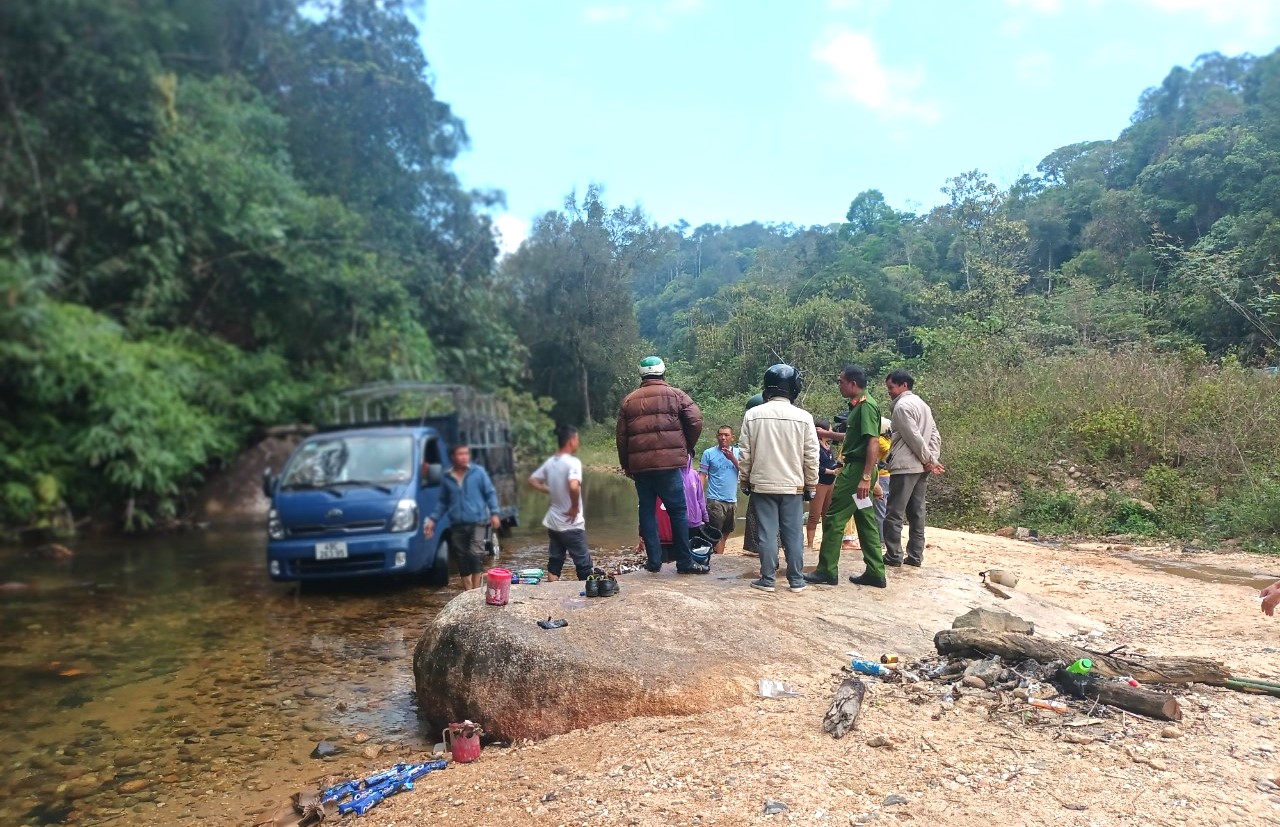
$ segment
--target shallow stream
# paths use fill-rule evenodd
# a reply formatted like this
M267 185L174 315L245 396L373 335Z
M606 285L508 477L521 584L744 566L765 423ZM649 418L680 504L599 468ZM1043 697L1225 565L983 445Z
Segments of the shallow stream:
M430 748L440 734L426 732L416 714L410 658L424 626L457 591L453 586L437 590L411 583L369 582L325 589L272 583L265 574L265 530L256 522L186 534L136 538L84 539L70 544L75 558L60 564L23 549L0 549L0 731L0 825L64 823L179 824L221 814L227 823L244 822L269 791L325 771L309 755L319 740L329 740L348 754L376 750L389 757ZM635 542L635 498L631 483L621 477L593 473L585 486L589 541L593 549L610 554ZM500 561L516 567L545 565L544 497L529 490L522 503L523 525L505 542Z

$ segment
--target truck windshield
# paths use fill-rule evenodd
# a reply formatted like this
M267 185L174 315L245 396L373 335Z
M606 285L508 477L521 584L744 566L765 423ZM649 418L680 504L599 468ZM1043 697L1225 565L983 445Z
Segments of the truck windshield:
M334 435L309 440L299 448L281 482L281 489L328 488L346 485L365 485L382 488L387 484L404 482L412 478L413 458L413 438L407 435L385 436L348 436Z

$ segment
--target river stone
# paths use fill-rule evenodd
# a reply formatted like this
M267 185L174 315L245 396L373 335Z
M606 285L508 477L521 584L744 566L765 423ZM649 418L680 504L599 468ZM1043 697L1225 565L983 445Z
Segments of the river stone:
M419 708L433 730L468 719L482 724L489 740L539 739L604 722L643 716L689 715L756 701L760 677L786 679L788 674L762 674L762 653L769 653L770 669L805 671L831 668L847 650L888 651L915 658L933 650L932 632L946 627L965 606L992 606L996 600L977 579L930 568L920 571L913 589L889 589L870 596L860 589L832 589L818 607L808 601L761 598L746 581L758 575L758 561L718 555L710 576L678 575L670 565L657 575L641 572L621 576L621 593L608 599L578 597L582 584L572 580L514 588L507 606L486 606L483 588L456 595L429 623L415 649L413 665ZM1064 636L1096 622L1029 595L1018 595L1017 611L1050 636ZM567 619L567 627L544 631L536 623L549 617Z
M329 742L325 741L320 741L313 750L309 756L313 759L325 759L336 755L341 751L340 748Z
M974 608L962 615L955 618L950 627L954 629L965 628L972 628L990 632L1010 632L1031 635L1035 634L1035 625L1020 617L1004 611L981 608Z
M1004 668L1001 664L993 660L975 660L967 666L963 674L965 679L976 678L983 685L979 686L972 682L965 681L967 685L974 686L980 689L985 689L998 681L1000 675Z

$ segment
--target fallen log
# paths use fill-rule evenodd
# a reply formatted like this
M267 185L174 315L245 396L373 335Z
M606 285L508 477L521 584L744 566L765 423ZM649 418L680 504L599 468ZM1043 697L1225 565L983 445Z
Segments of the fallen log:
M1068 664L1083 658L1092 659L1095 673L1109 677L1131 676L1143 684L1182 684L1197 683L1224 685L1233 677L1223 663L1205 658L1181 657L1145 657L1096 654L1070 644L1019 634L987 632L975 629L950 629L937 632L934 641L936 650L943 655L974 653L986 656L997 655L1011 663L1030 658L1044 664L1059 660Z
M1120 681L1101 679L1093 676L1085 677L1069 673L1063 668L1059 668L1056 683L1077 697L1096 701L1150 718L1178 722L1183 719L1179 701L1171 694L1133 686Z

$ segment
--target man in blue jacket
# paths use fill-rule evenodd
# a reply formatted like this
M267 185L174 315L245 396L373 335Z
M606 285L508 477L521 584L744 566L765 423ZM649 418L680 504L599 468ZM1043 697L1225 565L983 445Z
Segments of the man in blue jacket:
M481 587L486 522L495 532L501 525L497 492L487 472L481 467L472 465L469 447L465 444L455 446L451 454L452 468L444 477L435 512L425 520L424 533L429 540L434 534L435 526L446 513L450 520L448 551L451 558L455 559L464 591Z

